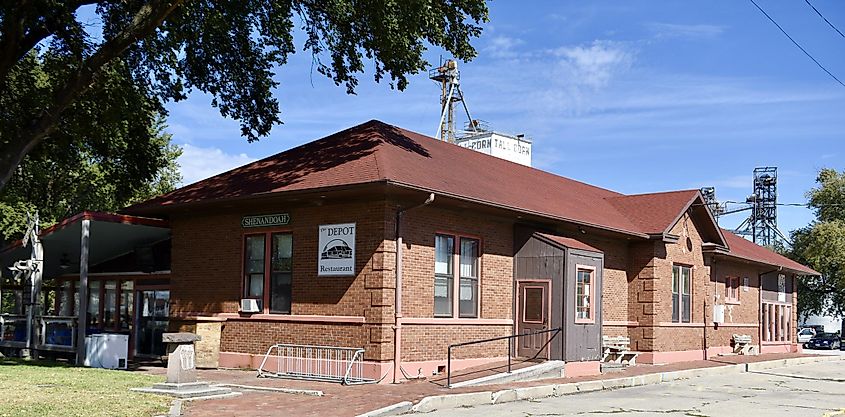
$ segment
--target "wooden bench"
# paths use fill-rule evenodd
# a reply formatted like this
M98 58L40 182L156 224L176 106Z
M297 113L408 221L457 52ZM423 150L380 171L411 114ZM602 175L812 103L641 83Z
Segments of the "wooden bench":
M614 336L616 337L602 336L602 362L611 363L615 363L625 365L634 365L639 352L631 351L630 348L630 338L623 336Z
M752 354L752 336L746 335L735 334L732 336L733 346L733 353L740 355L747 355Z

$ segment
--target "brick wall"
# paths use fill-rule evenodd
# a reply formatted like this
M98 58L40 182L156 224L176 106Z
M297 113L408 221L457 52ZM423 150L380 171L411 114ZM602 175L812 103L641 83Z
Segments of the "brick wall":
M241 210L194 212L189 215L174 215L171 221L173 237L173 256L171 290L171 314L175 316L208 315L219 313L238 313L238 302L242 297L242 250L244 234L277 230L293 232L292 315L365 316L367 325L359 325L229 320L223 327L221 338L221 351L261 353L274 343L328 344L366 348L368 359L382 360L381 338L371 340L370 335L378 335L380 327L392 324L392 271L392 254L385 256L385 239L385 204L381 202L358 203L303 207L262 206ZM318 224L356 222L356 277L317 277ZM276 228L243 229L240 222L243 215L286 212L292 217L289 225Z
M430 318L434 317L433 307L434 297L433 289L435 258L434 247L435 235L439 233L476 238L481 240L480 281L480 318L491 319L511 319L513 284L513 223L502 222L482 217L468 211L464 212L443 209L436 207L423 207L409 212L403 218L402 232L405 246L403 253L403 316L408 317L417 317Z
M293 232L292 315L364 316L366 324L307 323L266 320L251 320L246 315L228 320L223 326L220 338L220 351L261 354L273 343L322 344L365 347L367 360L386 361L393 358L393 321L395 244L393 240L395 204L380 201L373 202L313 207L256 207L245 210L198 212L173 216L173 256L171 294L171 311L175 317L237 313L241 294L243 237L245 233L269 231L274 229L241 229L240 220L244 215L286 211L291 217L290 225L278 229ZM510 319L512 307L512 224L436 207L422 207L409 212L403 217L404 255L404 317L433 318L434 234L438 231L475 237L481 239L480 317L487 319ZM429 326L406 325L403 353L407 360L443 359L449 343L510 334L512 327L499 325ZM317 277L317 225L356 221L356 277ZM494 353L501 356L501 349L491 345L485 348L466 350L466 354L483 356Z

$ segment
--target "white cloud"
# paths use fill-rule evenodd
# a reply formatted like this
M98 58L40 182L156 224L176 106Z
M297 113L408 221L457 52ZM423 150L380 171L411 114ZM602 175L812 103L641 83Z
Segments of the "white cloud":
M517 57L518 53L514 49L525 42L520 39L501 35L492 38L483 50L485 52L491 57L496 58L508 59Z
M717 37L724 32L724 27L715 25L701 24L694 24L690 25L684 24L662 23L655 22L646 24L646 27L654 33L655 37L662 38L678 38L701 39L708 39Z
M177 161L179 164L184 184L189 184L229 170L242 165L255 161L256 159L248 156L244 153L238 154L228 154L219 148L211 147L200 147L187 144L182 145L183 152Z
M571 80L578 84L595 88L604 87L616 74L629 68L633 61L633 53L621 44L616 42L596 40L590 46L560 47L549 52L554 56L560 58L559 64L564 71L569 73Z

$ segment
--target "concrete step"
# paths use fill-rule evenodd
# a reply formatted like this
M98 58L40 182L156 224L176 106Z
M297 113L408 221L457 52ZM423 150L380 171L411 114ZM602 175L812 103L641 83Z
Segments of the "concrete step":
M559 378L564 376L564 361L547 361L538 364L514 370L510 373L505 372L456 383L452 384L452 388L496 384L521 381L530 381L555 378Z
M210 385L206 382L197 382L195 383L184 383L180 384L166 383L155 384L151 387L145 388L135 388L131 390L133 391L171 396L182 399L193 399L203 397L214 397L225 396L234 394L231 388Z

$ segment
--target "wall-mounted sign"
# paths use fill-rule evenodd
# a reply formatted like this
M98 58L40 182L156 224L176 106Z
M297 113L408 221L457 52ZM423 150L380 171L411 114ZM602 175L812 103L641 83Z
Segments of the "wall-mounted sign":
M351 276L355 275L355 237L356 223L347 223L343 224L319 225L318 250L318 276Z
M281 214L254 215L248 216L244 216L242 219L242 228L249 228L273 226L286 225L290 222L290 216L286 212Z

